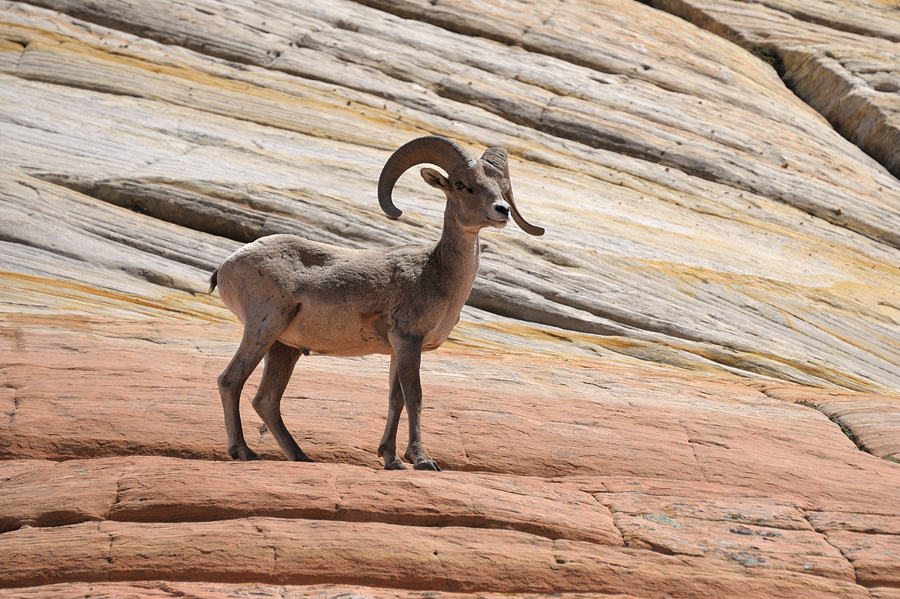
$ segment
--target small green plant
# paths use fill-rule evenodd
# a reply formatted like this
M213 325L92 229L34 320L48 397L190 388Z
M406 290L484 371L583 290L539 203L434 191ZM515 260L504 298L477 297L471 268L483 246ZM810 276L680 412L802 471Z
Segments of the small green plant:
M775 68L778 73L781 73L783 69L783 64L781 58L766 47L761 45L752 45L745 48L750 52L759 58L759 59Z
M882 460L883 459L887 461L895 463L900 464L900 459L897 458L893 456L887 455L888 456L883 456Z

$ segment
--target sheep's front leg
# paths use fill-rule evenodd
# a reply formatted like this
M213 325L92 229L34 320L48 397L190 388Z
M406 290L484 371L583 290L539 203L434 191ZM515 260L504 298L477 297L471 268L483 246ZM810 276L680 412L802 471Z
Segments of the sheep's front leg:
M397 374L402 392L409 422L409 441L405 456L407 460L413 464L415 469L441 471L439 467L425 452L422 444L420 423L422 406L422 392L420 378L420 366L421 360L422 338L409 335L391 339L397 364Z
M398 375L397 362L396 357L392 356L390 364L389 389L389 406L385 430L378 449L378 455L384 458L385 470L400 470L407 468L396 454L396 438L400 418L404 405L404 398Z

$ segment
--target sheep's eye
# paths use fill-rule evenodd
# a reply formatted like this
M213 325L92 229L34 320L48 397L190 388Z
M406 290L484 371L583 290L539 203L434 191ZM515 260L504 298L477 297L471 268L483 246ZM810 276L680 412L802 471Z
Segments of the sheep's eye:
M455 189L460 191L464 189L465 187L465 185L461 182L456 182L455 187Z

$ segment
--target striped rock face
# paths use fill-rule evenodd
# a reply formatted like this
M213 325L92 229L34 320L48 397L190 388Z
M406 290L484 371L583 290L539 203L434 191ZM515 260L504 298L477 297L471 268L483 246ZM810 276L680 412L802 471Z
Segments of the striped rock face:
M896 599L900 585L900 191L897 135L900 10L892 2L680 1L471 1L35 0L0 5L0 597L253 597L499 599L513 593L570 597L846 597ZM391 221L380 210L375 189L382 166L397 146L422 135L443 135L474 151L506 147L518 208L547 232L537 239L512 226L483 233L480 271L461 320L443 348L423 358L424 440L445 473L385 472L376 453L387 404L388 357L302 357L282 403L285 422L314 464L290 464L249 405L260 373L248 382L242 407L247 441L263 462L231 462L215 383L240 340L241 327L216 295L206 295L209 273L241 245L264 235L287 232L352 249L437 241L445 199L410 170L393 188L404 215Z

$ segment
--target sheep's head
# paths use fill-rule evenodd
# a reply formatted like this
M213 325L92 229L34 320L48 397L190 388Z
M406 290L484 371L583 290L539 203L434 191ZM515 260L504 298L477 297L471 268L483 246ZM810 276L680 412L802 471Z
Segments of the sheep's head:
M520 215L515 204L509 174L506 149L497 147L487 149L479 160L473 159L461 146L446 138L433 136L415 139L402 146L390 157L382 171L378 188L379 203L386 214L393 219L398 217L403 213L394 206L391 196L394 185L399 177L410 167L425 163L437 165L447 172L447 177L435 169L425 168L421 170L422 177L429 184L444 192L448 201L448 209L452 209L463 226L477 228L488 226L504 228L510 215L522 230L532 235L543 235L544 229L529 224Z

